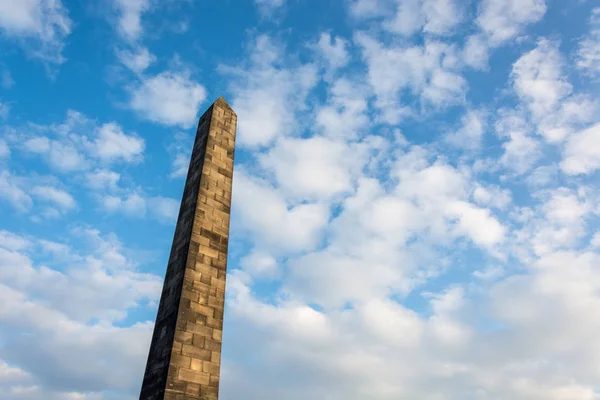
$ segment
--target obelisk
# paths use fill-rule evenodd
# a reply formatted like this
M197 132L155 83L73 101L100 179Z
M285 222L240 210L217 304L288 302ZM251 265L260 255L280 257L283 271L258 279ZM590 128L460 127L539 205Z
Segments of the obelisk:
M140 400L214 400L218 398L225 290L235 137L237 116L224 99L220 96L200 118L193 148L159 306L141 391Z

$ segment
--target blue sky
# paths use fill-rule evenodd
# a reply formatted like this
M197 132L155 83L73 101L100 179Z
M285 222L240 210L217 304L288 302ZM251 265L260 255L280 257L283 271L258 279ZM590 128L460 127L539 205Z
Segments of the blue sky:
M446 399L600 400L600 214L598 184L600 165L600 9L591 1L529 0L243 0L237 1L157 0L0 0L0 391L4 399L135 399L138 395L197 119L216 97L225 96L238 115L238 124L221 385L221 399Z

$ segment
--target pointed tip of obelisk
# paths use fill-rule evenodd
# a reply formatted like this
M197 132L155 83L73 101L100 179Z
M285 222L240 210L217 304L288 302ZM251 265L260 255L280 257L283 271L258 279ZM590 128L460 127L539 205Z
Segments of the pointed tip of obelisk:
M233 111L231 106L229 104L225 99L223 96L221 96L217 98L217 99L214 103L225 107Z

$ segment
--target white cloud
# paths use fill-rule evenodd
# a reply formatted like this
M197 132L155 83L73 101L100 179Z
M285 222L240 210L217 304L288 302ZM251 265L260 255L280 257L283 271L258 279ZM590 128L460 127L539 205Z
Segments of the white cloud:
M325 32L320 35L319 40L316 44L315 47L319 54L326 62L329 69L333 71L346 65L350 59L350 55L348 49L349 45L348 41L339 36L332 36L330 32Z
M51 166L58 171L65 172L86 170L95 164L104 164L122 161L127 162L134 162L140 160L145 146L144 140L140 138L134 133L127 135L119 124L112 122L98 126L95 121L88 119L85 115L69 109L65 123L58 125L40 126L31 124L30 128L26 130L22 137L17 137L23 150L43 156Z
M473 193L473 198L476 203L493 208L504 209L511 204L512 198L510 190L501 188L501 187L494 185L485 185L477 184Z
M19 368L10 366L6 363L0 360L0 382L7 382L5 381L13 382L18 381L25 380L31 376L28 373Z
M248 272L252 277L259 278L263 277L272 278L276 276L279 273L277 261L273 256L265 252L255 250L240 260L240 264L244 271Z
M64 210L69 210L75 208L77 203L73 197L67 192L63 190L50 186L36 186L32 189L31 193L35 196L43 200L48 202L53 203L59 207Z
M270 151L259 158L260 165L273 172L280 188L293 198L316 200L325 200L340 194L351 192L355 181L368 161L371 152L378 147L382 147L382 142L375 138L359 143L349 143L317 136L306 139L280 139Z
M409 293L415 286L443 272L444 263L436 257L437 249L444 249L457 239L467 239L478 248L496 256L498 247L504 243L508 230L488 209L469 202L470 184L467 175L440 161L431 162L422 150L415 148L408 152L399 154L392 175L399 181L394 185L386 184L387 190L378 180L362 177L358 179L358 188L340 204L340 212L328 226L326 248L289 260L286 275L281 278L284 285L283 293L292 301L315 304L331 310L349 304L356 306L370 299L397 293ZM495 203L490 198L487 203Z
M512 74L516 93L520 96L527 105L535 120L539 120L554 111L562 100L572 92L572 86L562 77L562 69L563 61L556 44L542 38L536 48L523 55L514 63Z
M368 160L369 152L368 145L355 144L349 145L343 142L327 139L323 137L314 137L307 139L282 139L267 153L260 158L260 162L263 167L273 171L279 186L293 197L302 199L323 200L342 193L352 191L354 181Z
M485 70L488 66L489 52L489 48L485 38L481 35L472 35L466 38L463 50L463 58L466 65L478 70Z
M430 80L429 85L425 87L422 93L422 98L436 107L445 107L452 104L464 101L464 94L467 88L467 81L459 74L441 69L433 70Z
M328 221L329 214L328 205L316 203L299 204L289 207L281 193L266 183L250 177L243 172L238 170L234 177L232 210L237 210L241 223L240 227L253 233L263 246L270 246L277 251L299 251L311 248L317 244L320 239L321 233ZM263 212L269 210L268 214Z
M26 211L31 208L33 203L31 197L24 191L23 184L20 179L12 175L8 171L4 170L0 172L0 197L11 204L16 209L19 211Z
M118 16L118 21L117 26L119 34L125 39L129 41L135 41L141 36L143 29L141 22L142 14L150 8L150 0L113 0L115 9L117 10Z
M600 247L600 232L596 232L593 236L590 242L590 244L591 246L596 248Z
M512 169L518 174L522 174L531 168L539 159L541 155L541 147L538 141L533 138L526 135L518 131L510 133L509 140L503 143L504 153L500 160L501 163L507 168Z
M367 97L368 89L362 84L358 82L353 82L345 78L339 78L333 82L329 89L328 103L316 110L316 124L323 129L325 135L332 138L338 138L353 139L360 135L362 130L364 130L368 123L367 113L368 109Z
M134 135L129 136L125 134L119 125L115 123L107 123L98 128L94 152L96 156L102 160L110 160L110 161L122 159L127 162L131 162L140 158L145 146L144 140Z
M360 13L363 18L386 16L383 27L390 32L405 36L411 36L419 32L438 35L449 35L463 18L462 6L459 1L451 0L403 0L383 2L363 1L351 3L351 10L356 17ZM392 7L395 11L391 12Z
M529 173L529 175L527 178L527 183L535 188L536 187L543 187L548 185L554 182L556 178L558 171L558 166L554 165L547 165L545 166L539 166Z
M0 86L4 88L5 89L9 89L14 86L15 83L9 70L0 66L1 71L0 72Z
M600 124L596 124L588 128L574 134L568 138L564 148L563 159L560 165L562 170L569 175L588 174L600 168Z
M9 393L16 399L37 399L42 391L49 394L51 399L102 399L101 392L107 388L132 394L137 390L147 352L152 327L151 323L121 323L119 327L112 324L116 321L122 321L128 310L143 307L150 301L157 301L162 281L160 277L138 272L132 262L123 255L124 250L119 241L110 235L104 236L93 230L79 230L73 233L73 238L89 240L89 245L80 245L78 253L67 247L70 257L59 261L58 268L52 265L40 265L32 260L33 254L38 254L38 239L34 239L29 249L6 248L5 243L0 243L0 322L3 326L0 339L9 346L2 349L0 385L4 394ZM34 344L19 340L24 330L40 338ZM12 365L19 366L30 378L16 370ZM135 371L136 379L131 379L130 371ZM86 369L79 368L81 362L85 362ZM85 397L76 392L87 393Z
M264 361L265 367L250 366L236 359L227 359L229 365L222 379L237 384L223 385L222 395L234 397L242 393L249 399L264 398L264 383L271 382L269 393L277 395L290 391L290 399L327 396L333 399L392 398L455 399L471 393L483 398L512 398L520 400L547 398L558 400L577 399L595 400L593 389L598 375L597 336L600 326L589 322L599 303L597 292L600 277L593 268L598 255L553 253L537 262L524 273L492 283L503 275L501 270L489 270L479 278L492 288L476 298L462 287L451 287L438 293L425 294L431 309L431 317L417 314L398 303L378 296L344 310L318 312L300 303L281 301L274 306L260 301L253 295L247 282L238 275L229 276L231 318L243 327L244 336L235 336L236 342ZM488 316L506 328L476 328L473 318ZM569 325L566 329L555 330L557 317ZM362 281L376 274L360 275ZM260 335L265 340L257 342L254 335ZM313 332L305 336L299 332Z
M138 74L143 73L150 65L156 61L156 57L145 47L138 47L133 50L117 50L117 56L123 65L124 65L132 71Z
M537 139L531 136L531 127L521 114L513 111L500 110L498 118L495 124L495 132L502 138L508 138L502 145L504 152L499 161L507 169L512 170L518 174L523 174L534 166L542 156L541 145Z
M539 257L556 251L565 250L577 245L586 234L586 220L592 211L589 194L575 192L567 188L556 187L550 190L546 189L532 195L540 200L538 205L529 212L528 216L522 220L523 226L517 232L515 236L517 248L521 249L520 258L529 253ZM531 257L523 258L529 261Z
M592 10L590 18L590 30L589 34L580 40L577 54L576 63L577 67L586 74L593 77L598 77L600 74L600 8L596 8Z
M116 172L108 170L102 169L97 169L96 171L85 173L85 185L90 188L94 190L117 190L117 185L120 179L120 174Z
M452 204L448 208L448 212L452 217L457 218L457 231L469 237L475 244L485 247L491 247L503 241L507 229L499 222L495 219L489 210L476 207L471 204L464 202L457 202Z
M481 280L486 281L490 281L495 280L505 275L504 269L500 266L493 266L495 267L490 267L483 270L478 270L473 272L473 276Z
M487 120L487 116L485 112L481 110L467 110L466 114L461 117L461 126L457 131L450 134L446 137L447 142L457 147L467 149L478 149L481 147L483 136L486 130Z
M147 205L150 212L156 219L164 223L172 225L176 223L179 211L180 205L180 201L172 198L158 196L147 199Z
M1 102L0 103L0 118L5 119L7 118L10 111L10 107L8 104Z
M534 23L542 19L547 9L545 0L483 0L479 5L479 13L477 18L477 22L481 29L488 36L492 46L499 45L522 34L524 27L528 24Z
M170 198L159 196L147 196L141 193L131 192L123 194L114 194L104 195L101 199L101 205L106 212L123 214L132 218L143 218L149 215L153 218L162 223L170 225L175 224L179 210L180 201Z
M236 342L264 361L265 367L250 366L236 359L227 359L229 366L223 376L222 395L234 397L242 393L249 399L264 398L264 383L271 382L268 392L277 396L290 390L292 400L307 397L341 399L379 398L457 399L472 393L480 398L512 398L520 400L547 398L557 400L578 399L595 400L593 389L598 373L597 336L600 326L589 322L599 304L597 293L600 277L593 267L598 255L553 253L534 263L530 269L514 277L502 278L502 271L489 269L479 278L486 289L478 298L462 287L450 287L438 293L424 294L432 311L429 317L415 313L396 302L377 296L345 309L319 312L309 308L299 313L305 303L280 301L275 306L258 301L240 275L229 276L231 318L243 328L244 335L235 336ZM485 316L506 328L496 329L492 326L476 327L475 319ZM554 330L557 318L569 325L566 329ZM375 274L361 275L361 280L372 278ZM346 269L345 277L356 271ZM297 332L312 332L314 335L302 335ZM265 339L257 342L256 334Z
M206 98L206 90L202 85L192 80L188 70L174 71L166 70L154 76L143 77L141 81L130 89L131 95L129 106L142 117L150 121L166 125L173 125L188 128L194 124L201 104Z
M185 178L187 175L189 167L189 157L182 153L175 154L172 164L172 171L170 175L171 178Z
M177 132L173 137L173 142L167 146L167 151L173 158L170 177L173 178L184 178L187 176L190 160L191 148L193 147L194 139L192 136L182 132Z
M9 0L0 0L0 29L8 36L21 41L29 54L46 62L61 64L66 60L62 55L65 38L71 33L72 22L69 18L67 11L60 0L21 0L16 2Z
M452 32L455 27L463 20L463 12L461 2L456 0L423 0L423 13L425 17L425 24L422 30L426 33L444 35Z
M103 201L103 207L109 212L117 213L115 212L123 213L131 217L143 218L146 214L146 201L142 196L136 193L132 193L122 198L120 196L110 195L104 196Z
M85 156L81 154L74 144L67 141L63 142L58 140L53 140L46 137L34 137L23 142L23 148L27 151L45 156L49 164L54 168L60 171L73 171L85 169L87 165Z
M6 158L10 157L11 152L9 147L5 140L0 139L0 159Z
M350 14L354 17L358 19L365 19L384 16L389 14L392 10L393 3L387 0L349 0L349 8Z
M267 15L267 16L271 14L275 11L279 9L285 4L285 0L254 0L254 2L259 9L259 10L263 15Z
M456 50L451 46L435 40L426 40L424 46L417 46L393 45L388 47L364 33L357 33L354 40L362 47L364 59L368 66L368 79L377 97L377 105L385 114L386 109L402 110L403 105L399 103L399 97L406 92L420 97L422 106L430 108L441 108L464 101L464 96L467 86L465 79L457 72ZM391 123L398 123L398 118L387 121Z
M564 61L557 44L546 39L541 39L538 43L536 48L522 55L514 64L511 76L516 93L529 112L537 133L550 143L559 143L577 130L594 121L599 107L597 100L584 94L573 93L573 87L567 80L563 71L564 67Z
M396 8L395 15L385 22L385 29L405 36L409 36L418 32L422 27L424 23L424 18L421 12L421 0L405 0L396 2Z
M31 246L31 241L24 237L5 230L0 230L0 240L3 248L12 251L20 251L25 249Z
M252 44L249 64L242 67L221 66L220 71L232 81L229 89L232 94L232 100L231 104L238 117L238 123L236 143L242 146L254 147L267 146L278 136L287 136L299 128L295 116L303 110L309 93L317 83L317 68L312 64L304 64L296 66L289 66L282 64L281 60L285 50L276 45L270 37L262 35L255 38Z

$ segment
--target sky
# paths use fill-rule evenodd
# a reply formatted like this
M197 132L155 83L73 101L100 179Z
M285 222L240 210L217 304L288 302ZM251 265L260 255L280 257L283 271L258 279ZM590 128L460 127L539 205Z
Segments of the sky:
M600 400L600 9L595 1L543 0L0 0L0 392L3 400L132 400L138 397L198 116L219 96L224 96L238 115L220 393L221 400L363 400Z

